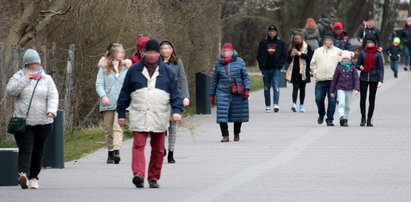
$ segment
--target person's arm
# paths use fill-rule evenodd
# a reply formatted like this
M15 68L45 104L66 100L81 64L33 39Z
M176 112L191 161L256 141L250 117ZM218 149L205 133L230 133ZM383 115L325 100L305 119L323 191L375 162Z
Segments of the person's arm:
M174 118L175 113L176 114L180 115L184 110L183 102L182 101L178 86L178 79L177 75L173 69L172 71L171 67L169 73L170 83L169 87L170 95L170 103L172 110L172 114ZM179 120L175 120L173 121L177 121Z
M263 55L263 51L264 47L263 48L264 44L263 41L260 41L259 44L257 55L258 66L259 66L260 71L262 70L265 64L264 65L262 59Z
M125 119L126 117L126 109L129 107L131 100L130 81L133 71L132 72L133 68L130 68L125 77L122 89L121 89L119 97L117 101L117 108L116 110L118 114L118 118L121 119Z
M181 96L184 98L190 98L189 94L189 90L187 78L185 71L184 65L182 61L183 60L178 60L179 71L178 72L178 77L179 85L181 89Z
M212 83L210 95L216 95L217 86L219 81L219 74L217 70L217 64L214 69L214 74Z
M359 41L363 39L364 35L364 27L363 26L361 27L360 28L357 33L357 40Z
M53 117L57 116L57 113L59 101L59 96L58 91L54 82L54 81L51 76L47 76L48 78L48 86L47 105L47 113L51 113L55 116Z
M353 69L353 73L354 85L355 90L359 91L360 89L360 84L359 75L357 70Z
M315 74L315 72L317 69L317 63L316 59L318 51L317 53L318 48L316 51L315 50L311 60L310 65L310 72L313 74Z
M354 50L350 41L350 39L351 38L347 37L346 45L346 49L353 52Z
M381 47L380 37L379 30L377 28L373 28L375 29L375 34L377 42L377 45Z
M6 89L6 93L9 95L13 97L17 97L24 89L30 82L30 78L23 73L25 72L17 72L12 76L7 84Z
M378 58L377 56L378 66L379 78L379 82L383 83L384 81L384 66L382 56L382 54L379 54Z
M338 66L335 70L331 84L330 89L330 91L333 95L335 92L336 86L338 82L339 78L340 72L338 69Z
M99 69L96 80L96 91L100 98L103 98L107 96L105 90L105 86L104 88L105 83L104 68L99 68Z
M244 88L249 90L250 88L251 90L251 86L249 76L247 71L245 62L243 61L240 68L241 78L244 85Z
M286 45L284 41L281 41L281 52L279 64L280 68L283 68L285 66L287 58L287 52Z
M362 60L364 60L362 52L360 52L359 57L358 56L356 67L357 69L362 71L361 66L365 65L364 64L364 61Z
M293 55L292 57L291 54L288 54L287 59L287 63L291 63L293 59Z

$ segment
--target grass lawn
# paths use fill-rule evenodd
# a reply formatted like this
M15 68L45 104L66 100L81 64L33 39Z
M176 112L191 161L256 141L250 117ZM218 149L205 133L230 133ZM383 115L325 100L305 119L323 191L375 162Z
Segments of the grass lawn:
M260 72L260 70L258 66L249 66L251 67L247 67L247 72Z
M252 91L256 91L260 90L264 88L263 83L263 81L262 76L250 76L251 90Z

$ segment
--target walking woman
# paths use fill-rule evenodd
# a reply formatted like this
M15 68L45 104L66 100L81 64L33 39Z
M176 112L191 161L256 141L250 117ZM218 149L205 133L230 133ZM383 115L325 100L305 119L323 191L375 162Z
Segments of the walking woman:
M19 175L18 182L23 189L31 188L32 189L39 189L38 177L41 167L45 144L48 137L52 132L52 128L53 118L55 118L57 113L59 95L54 82L51 76L47 74L41 66L41 60L38 52L32 49L28 49L23 56L24 68L15 73L8 83L6 89L7 94L14 98L14 112L13 117L26 118L26 123L25 130L13 133L19 150L18 159L18 167Z
M305 41L312 49L313 50L317 50L315 49L319 48L319 44L321 40L321 37L319 32L317 28L317 25L314 19L312 18L307 18L306 22L306 26L302 29L302 34Z
M234 122L234 141L239 141L240 137L241 127L243 122L248 122L249 118L249 113L248 98L250 95L250 82L244 61L239 57L232 44L227 43L222 46L221 53L214 70L214 76L211 91L210 101L212 105L217 105L217 123L219 123L223 138L220 142L229 142L228 122Z
M96 81L96 90L100 98L100 112L102 113L105 130L106 141L108 149L108 157L106 163L109 164L117 164L121 161L120 153L123 137L123 128L118 123L117 118L118 116L116 111L118 98L126 75L131 62L130 60L124 60L125 52L122 45L117 43L112 43L107 47L107 51L104 57L98 62L99 69Z
M377 45L377 41L375 37L368 37L366 43L364 50L362 50L360 54L356 65L357 69L361 70L360 77L360 105L362 117L361 118L361 126L373 127L372 121L375 105L375 101L377 89L378 88L382 87L383 83L384 75L384 69L382 55ZM369 87L369 105L367 119L366 118L366 105L367 93Z
M293 84L293 91L292 95L293 103L291 109L294 112L296 112L297 104L296 105L298 95L298 91L300 91L300 103L299 112L305 112L304 104L306 83L310 83L310 64L313 52L310 46L304 41L301 33L298 32L293 35L292 42L290 47L288 56L287 61L290 65L286 73L286 79Z
M177 75L178 81L178 85L181 97L183 101L183 106L185 107L189 106L190 102L189 97L189 90L188 86L187 77L185 73L184 66L182 60L177 57L174 47L170 41L164 41L160 43L160 52L163 62L171 66L175 71ZM168 150L169 148L168 157L168 163L175 163L174 154L174 150L176 139L176 122L170 122L170 125L168 129L168 139L169 143Z

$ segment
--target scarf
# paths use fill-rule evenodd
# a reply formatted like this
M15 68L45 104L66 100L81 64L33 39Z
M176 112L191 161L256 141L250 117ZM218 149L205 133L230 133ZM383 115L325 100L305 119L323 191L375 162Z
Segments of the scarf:
M158 63L148 63L146 58L145 60L144 58L144 63L147 69L150 76L151 77L152 77L158 65Z
M349 72L351 71L351 67L352 63L350 62L346 63L342 61L341 60L340 65L341 65L346 67L346 71Z
M226 58L222 56L222 60L224 64L228 63L232 61L232 57L228 58Z
M33 73L30 79L32 79L36 80L42 77L44 72L44 71L43 67L41 67L34 73Z
M375 69L375 58L374 56L378 49L378 46L370 47L366 46L364 49L366 53L366 58L364 68L365 73L366 72L370 72L374 67Z

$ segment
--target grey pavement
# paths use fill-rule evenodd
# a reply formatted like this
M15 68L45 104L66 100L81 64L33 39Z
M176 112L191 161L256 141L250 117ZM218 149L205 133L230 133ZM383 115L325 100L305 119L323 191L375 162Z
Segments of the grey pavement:
M360 127L359 96L354 97L349 128L329 127L316 124L317 116L314 95L314 83L307 85L306 113L291 113L291 86L281 89L280 106L280 113L264 113L263 91L253 92L250 98L250 122L243 125L240 142L219 143L220 135L219 127L215 122L215 112L211 115L195 116L184 121L183 128L179 129L175 154L177 163L173 164L164 163L160 189L136 189L131 182L131 140L125 142L121 152L123 159L119 165L105 165L106 150L102 149L76 161L66 163L66 169L45 169L40 175L40 190L22 190L18 187L0 187L0 201L155 201L362 201L411 201L411 126L410 122L411 106L411 72L400 71L398 80L393 78L391 71L387 66L385 84L377 93L377 101L373 128ZM149 156L149 143L145 154ZM232 123L229 129L232 135Z

